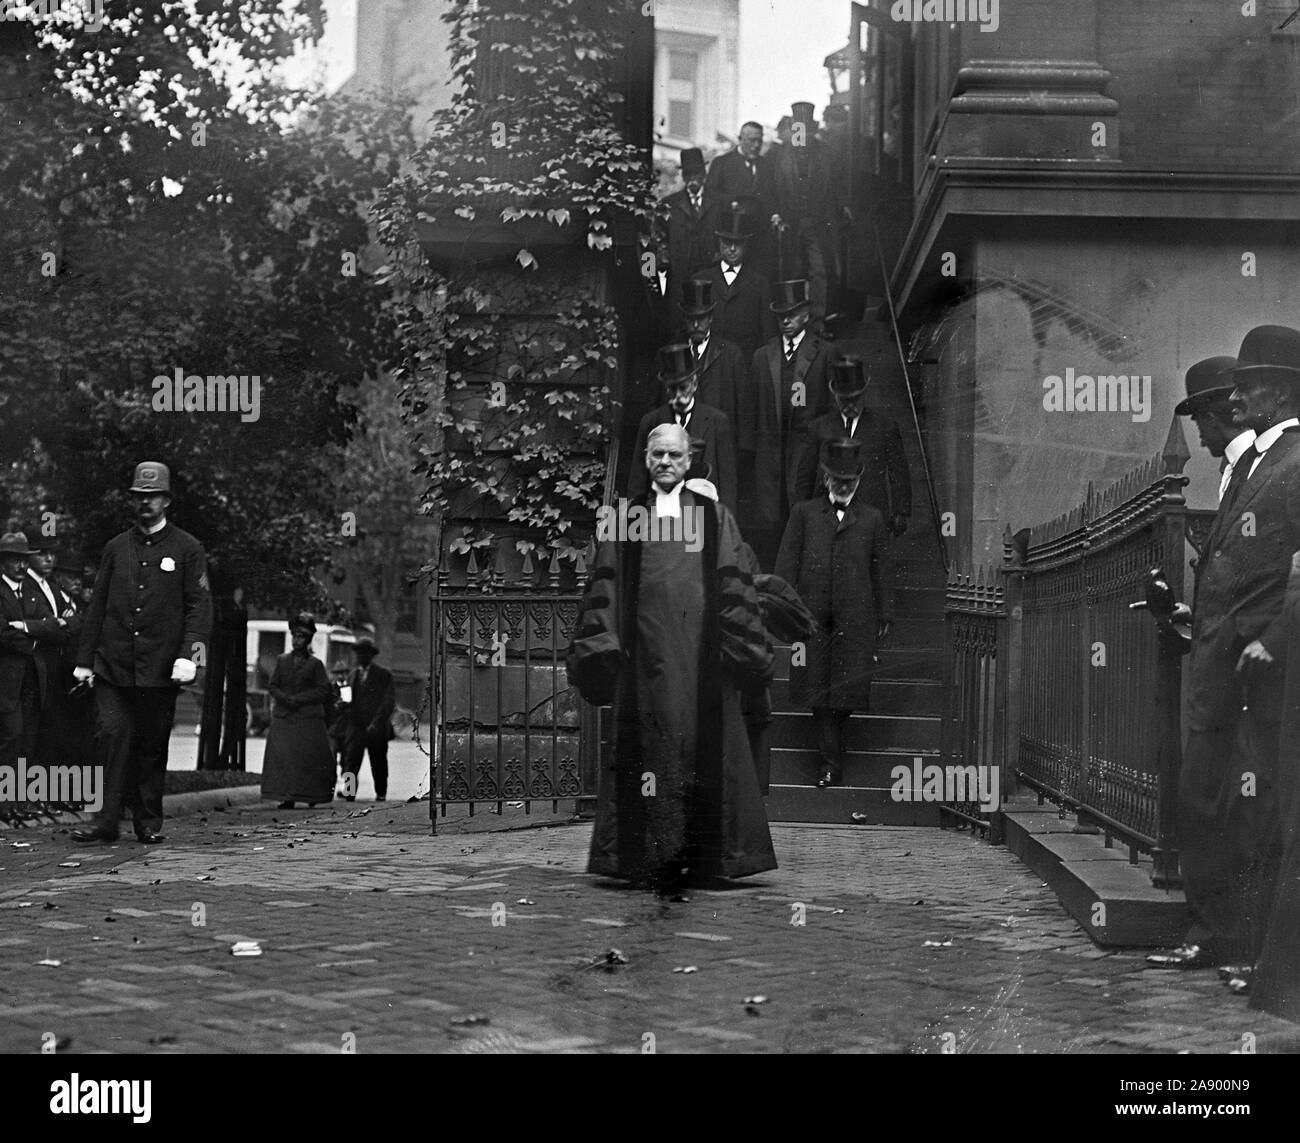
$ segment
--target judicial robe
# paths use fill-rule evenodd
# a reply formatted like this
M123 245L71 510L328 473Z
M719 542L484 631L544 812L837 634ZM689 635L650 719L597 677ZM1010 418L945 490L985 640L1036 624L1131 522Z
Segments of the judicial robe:
M665 865L686 864L692 873L739 877L777 867L742 713L741 688L756 690L771 682L773 659L739 531L731 512L701 495L682 489L681 511L700 523L698 545L678 539L609 539L601 543L567 658L568 677L588 702L613 704L613 749L601 768L588 872L638 880L647 879ZM654 490L620 510L616 536L626 538L632 517L654 514Z

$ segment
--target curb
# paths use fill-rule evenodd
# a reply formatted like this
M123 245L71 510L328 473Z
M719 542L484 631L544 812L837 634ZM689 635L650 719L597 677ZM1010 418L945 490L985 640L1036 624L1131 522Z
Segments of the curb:
M260 785L253 786L225 787L209 790L167 795L163 798L164 817L168 819L193 815L214 809L247 805L262 801ZM81 825L89 820L89 815L65 812L52 819L46 819L40 824L53 825Z

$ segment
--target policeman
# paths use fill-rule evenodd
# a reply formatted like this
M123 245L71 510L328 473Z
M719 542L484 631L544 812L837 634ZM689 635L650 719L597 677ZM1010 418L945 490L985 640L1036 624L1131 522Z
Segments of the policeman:
M195 537L169 523L165 515L171 502L169 469L161 462L143 462L136 467L132 487L136 526L116 536L105 548L83 627L74 677L93 686L96 697L96 744L99 761L105 766L103 806L86 829L74 830L71 836L78 842L116 841L123 802L131 808L136 837L145 845L161 842L162 802L169 740L179 686L195 680L195 658L204 654L213 618L204 551Z

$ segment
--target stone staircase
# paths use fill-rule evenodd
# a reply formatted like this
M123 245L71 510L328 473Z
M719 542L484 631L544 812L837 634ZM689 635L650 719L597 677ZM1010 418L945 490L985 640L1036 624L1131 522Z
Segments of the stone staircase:
M895 622L889 638L878 647L879 666L871 687L871 712L852 716L844 731L846 758L843 786L822 790L814 785L820 766L809 710L792 707L789 701L789 647L780 648L772 700L775 720L771 730L771 790L767 802L770 821L849 823L858 812L868 824L939 825L938 806L932 803L894 801L890 794L894 766L938 760L941 719L946 692L944 682L944 606L945 576L915 430L896 350L884 325L861 323L837 343L843 352L864 357L871 379L868 403L893 417L900 428L912 478L912 514L907 532L890 546L895 566Z

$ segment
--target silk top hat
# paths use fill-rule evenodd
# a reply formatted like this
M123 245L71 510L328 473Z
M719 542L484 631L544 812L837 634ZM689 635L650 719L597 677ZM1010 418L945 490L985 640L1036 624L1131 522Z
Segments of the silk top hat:
M682 283L681 298L681 310L688 316L698 316L712 312L715 306L711 281L688 279Z
M815 108L813 102L793 102L791 106L792 116L792 123L801 123L809 127L815 127L816 123L815 114Z
M746 212L733 208L720 212L714 233L719 237L735 239L749 239L753 234L755 229L753 216Z
M0 555L6 555L27 556L33 554L33 550L29 544L26 535L22 532L7 532L0 536Z
M1287 327L1271 325L1252 328L1244 338L1234 366L1225 371L1225 376L1233 382L1270 370L1287 374L1287 379L1293 381L1300 380L1300 331Z
M702 151L697 148L686 148L680 154L681 175L684 181L689 181L693 176L703 179L705 175L705 163Z
M1224 396L1231 392L1234 386L1231 378L1225 376L1226 372L1236 366L1237 360L1233 357L1221 355L1202 360L1192 365L1185 373L1186 397L1175 406L1175 414L1180 415L1189 415L1207 406L1215 397Z
M290 632L305 631L309 636L314 636L316 632L316 623L315 616L310 612L302 611L289 616L288 625Z
M659 380L666 384L676 384L689 379L696 373L697 365L690 345L683 343L664 346L659 350Z
M159 462L145 461L136 466L133 483L129 491L135 493L147 493L152 494L163 493L170 494L170 474L167 466Z
M801 279L777 282L774 287L774 299L770 305L771 312L778 314L788 314L811 304L808 281Z
M833 394L846 397L858 395L868 387L864 363L860 357L844 357L833 362L829 386Z
M861 476L864 469L864 463L862 457L862 441L846 437L822 441L820 460L823 467L829 475L842 479L854 479Z

